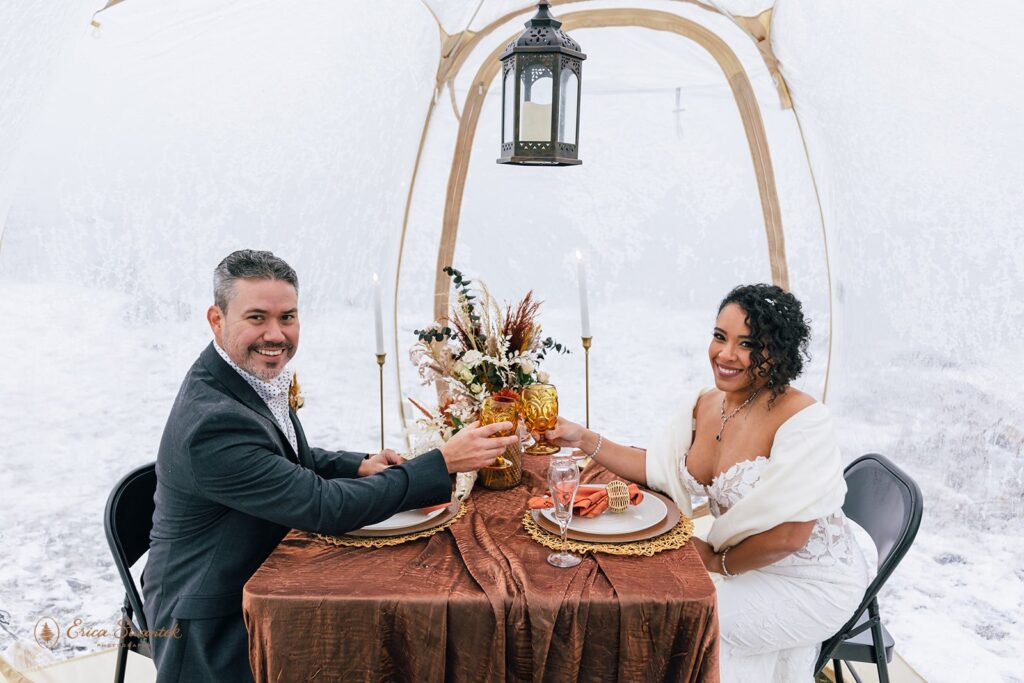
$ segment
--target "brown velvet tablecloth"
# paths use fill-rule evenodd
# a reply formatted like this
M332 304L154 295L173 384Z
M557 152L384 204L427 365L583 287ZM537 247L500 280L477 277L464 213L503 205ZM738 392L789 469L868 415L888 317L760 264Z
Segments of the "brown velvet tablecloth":
M337 547L300 532L291 532L244 587L243 608L250 639L250 659L256 681L467 681L718 681L718 631L715 590L692 544L650 557L624 557L589 553L580 566L562 570L544 561L550 551L531 540L520 523L529 496L545 492L546 457L525 456L523 484L509 491L473 490L465 517L432 537L381 549ZM584 472L584 481L607 481L608 472L592 466Z

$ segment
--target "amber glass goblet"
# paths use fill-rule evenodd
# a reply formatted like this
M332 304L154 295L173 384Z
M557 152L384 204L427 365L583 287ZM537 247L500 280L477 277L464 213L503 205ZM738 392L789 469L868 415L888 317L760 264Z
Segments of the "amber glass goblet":
M511 436L515 434L518 426L519 404L515 399L505 396L488 396L483 402L480 415L480 426L509 421L512 425L511 429L497 432L490 438ZM501 467L510 464L503 456L499 456L494 466Z
M556 426L558 415L558 398L556 389L553 385L541 383L527 385L523 391L522 407L523 415L527 425L531 431L537 433L536 442L526 449L525 453L533 455L550 455L558 452L561 448L546 441L544 435L546 431L552 429Z

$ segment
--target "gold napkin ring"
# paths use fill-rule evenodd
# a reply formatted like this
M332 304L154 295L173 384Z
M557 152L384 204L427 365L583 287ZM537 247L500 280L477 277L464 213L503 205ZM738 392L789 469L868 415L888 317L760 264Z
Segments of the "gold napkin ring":
M607 484L608 504L609 511L613 513L623 513L628 509L630 498L627 485L623 481L615 480Z

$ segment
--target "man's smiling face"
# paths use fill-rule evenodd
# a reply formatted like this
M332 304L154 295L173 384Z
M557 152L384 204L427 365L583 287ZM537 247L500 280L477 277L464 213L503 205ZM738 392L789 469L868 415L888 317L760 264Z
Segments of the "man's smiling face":
M297 291L289 282L275 279L240 279L235 282L225 312L215 305L210 307L207 317L218 344L240 368L265 381L269 381L278 376L297 351L300 328L297 305Z

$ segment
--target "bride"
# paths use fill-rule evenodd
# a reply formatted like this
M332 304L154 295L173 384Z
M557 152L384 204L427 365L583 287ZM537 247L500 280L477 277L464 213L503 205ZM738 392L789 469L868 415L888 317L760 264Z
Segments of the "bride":
M841 509L846 491L840 456L829 410L789 384L801 373L810 333L797 298L778 287L759 284L736 287L721 303L708 351L716 385L694 396L646 451L617 444L562 417L546 436L556 444L577 449L620 476L670 494L684 512L691 514L690 496L706 496L715 519L707 540L693 539L708 571L717 574L721 681L810 681L819 646L848 620L863 597L869 578L867 565Z

